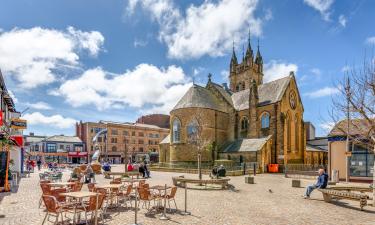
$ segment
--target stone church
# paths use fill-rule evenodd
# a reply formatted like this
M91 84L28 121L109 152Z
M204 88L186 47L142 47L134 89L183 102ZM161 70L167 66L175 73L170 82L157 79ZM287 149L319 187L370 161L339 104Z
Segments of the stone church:
M180 100L170 113L170 135L161 142L160 162L175 163L196 163L198 151L200 153L203 163L211 163L216 160L225 159L230 160L237 164L245 162L258 162L264 169L268 163L284 164L289 163L304 163L306 143L303 116L304 109L301 100L294 73L290 72L289 76L269 82L263 84L263 59L258 46L256 54L254 56L249 37L246 53L243 55L242 62L238 61L234 48L230 62L229 75L229 88L226 84L220 85L211 80L210 74L206 86L194 84Z

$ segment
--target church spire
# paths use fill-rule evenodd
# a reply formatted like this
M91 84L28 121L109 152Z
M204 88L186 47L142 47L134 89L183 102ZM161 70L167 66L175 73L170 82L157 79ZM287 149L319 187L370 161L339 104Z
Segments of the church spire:
M233 40L233 49L232 54L231 63L238 64L238 63L235 51L234 42Z
M250 30L249 28L248 40L248 44L246 52L246 56L249 57L249 55L252 59L253 55L253 52L251 46L251 35Z
M263 64L263 60L259 49L259 40L258 38L257 52L255 62L256 64L261 65Z

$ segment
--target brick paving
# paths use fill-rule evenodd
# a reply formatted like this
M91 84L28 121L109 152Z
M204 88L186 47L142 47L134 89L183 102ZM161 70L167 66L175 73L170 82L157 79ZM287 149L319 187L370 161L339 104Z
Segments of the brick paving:
M313 192L311 200L305 200L301 196L304 192L304 188L291 188L291 179L287 179L280 175L263 174L256 176L256 184L244 184L244 177L231 177L230 183L235 186L236 190L188 190L188 209L193 215L185 216L175 213L167 213L171 220L163 221L159 219L160 214L145 215L146 209L140 209L138 221L144 225L153 224L182 224L191 225L195 224L212 225L223 224L221 225L259 224L272 225L276 224L285 225L319 224L323 225L375 225L375 208L370 206L365 207L365 211L360 211L358 202L343 200L333 204L324 203L320 192ZM38 182L38 173L33 173L30 178L22 178L17 193L6 194L0 193L0 225L14 224L21 225L41 224L44 216L44 210L37 208L41 191ZM134 211L121 208L117 211L112 211L105 224L132 224L134 220ZM171 177L182 174L162 172L152 172L152 178L147 181L151 184L172 184ZM177 196L177 205L179 210L183 210L184 202L184 189L178 189ZM97 178L98 183L110 183L100 174ZM67 180L69 172L65 172L63 179ZM304 186L313 181L303 180ZM124 168L117 166L113 170L119 170ZM197 176L192 174L186 176Z

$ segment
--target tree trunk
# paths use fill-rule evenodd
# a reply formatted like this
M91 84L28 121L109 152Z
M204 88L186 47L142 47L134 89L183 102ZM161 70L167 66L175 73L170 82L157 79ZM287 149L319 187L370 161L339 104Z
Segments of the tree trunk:
M202 178L201 165L201 155L199 152L198 157L198 170L199 180L203 179Z

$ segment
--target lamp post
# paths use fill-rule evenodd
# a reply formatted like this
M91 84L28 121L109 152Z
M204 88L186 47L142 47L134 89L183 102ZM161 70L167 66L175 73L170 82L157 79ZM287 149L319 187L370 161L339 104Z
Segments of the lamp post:
M125 171L125 173L129 172L127 170L128 159L127 154L128 150L127 152L127 146L126 142L127 140L125 136L124 140L125 144L125 150L124 155L125 153L124 157Z

